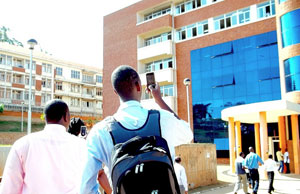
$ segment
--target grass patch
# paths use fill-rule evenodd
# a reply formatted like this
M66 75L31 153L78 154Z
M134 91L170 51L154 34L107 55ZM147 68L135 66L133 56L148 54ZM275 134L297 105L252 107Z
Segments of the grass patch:
M0 132L21 132L21 122L17 121L0 121ZM32 123L32 132L43 130L43 129L45 125L44 123ZM27 122L23 122L23 127L25 133L27 130Z

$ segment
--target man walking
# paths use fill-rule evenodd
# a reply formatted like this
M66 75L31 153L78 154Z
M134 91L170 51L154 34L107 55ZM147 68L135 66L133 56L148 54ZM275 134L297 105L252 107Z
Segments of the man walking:
M245 154L242 152L240 152L239 156L236 160L235 163L235 167L237 176L237 180L234 189L234 194L237 194L238 189L239 190L241 183L243 184L243 190L245 194L248 194L247 179L245 168L245 159L244 161Z
M131 66L121 66L116 68L112 74L111 79L114 91L119 97L121 103L119 109L113 116L113 118L129 131L136 130L142 127L147 121L149 110L142 107L140 103L143 90L140 78L137 72ZM97 175L99 170L103 171L102 166L103 164L109 168L109 172L111 172L111 155L114 146L112 138L108 129L109 128L107 123L108 119L106 119L101 122L96 124L91 131L87 139L87 144L88 152L83 175L82 180L80 193L84 194L88 193L91 194L98 193ZM178 145L190 142L193 138L192 132L188 124L184 121L179 119L177 116L162 99L159 86L157 83L153 86L151 85L149 89L155 101L161 109L159 112L160 117L159 122L161 130L161 136L167 141L172 158L174 158L175 152L174 147Z
M70 120L70 115L68 107L66 103L60 100L53 100L48 102L45 108L45 115L46 125L43 131L33 133L21 138L15 142L11 149L7 159L3 175L3 178L0 189L0 194L67 194L77 194L79 190L81 176L82 176L84 150L85 144L84 140L67 133Z
M181 194L188 194L188 187L186 173L184 167L179 163L181 163L181 159L179 156L175 158L174 168L177 179L180 189Z
M245 165L249 170L250 174L251 184L253 188L253 194L257 194L257 193L259 186L259 172L258 174L259 163L264 164L264 163L260 157L255 153L254 154L254 149L253 147L249 147L249 152L250 152L246 157L245 161Z
M269 184L268 193L271 194L271 191L274 191L273 183L274 179L274 171L275 171L277 167L276 162L271 158L273 157L272 154L269 154L268 158L265 162L264 166L267 173L268 177Z
M279 168L278 169L279 172L282 173L283 173L284 167L283 155L281 151L281 148L279 148L279 149L276 153L277 159L280 164Z
M287 147L284 154L284 163L286 167L286 172L284 173L289 174L290 172L289 164L290 162L289 155Z

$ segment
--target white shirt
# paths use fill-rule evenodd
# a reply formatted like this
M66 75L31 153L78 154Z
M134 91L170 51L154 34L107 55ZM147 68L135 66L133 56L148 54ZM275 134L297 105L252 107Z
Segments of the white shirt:
M290 153L286 152L284 154L284 163L290 163L289 154Z
M111 153L113 150L114 145L110 134L106 125L106 121L102 121L94 126L88 136L87 141L87 145L88 153L82 180L81 193L98 193L98 186L96 180L97 176L97 172L101 169L103 162L109 169L111 172ZM159 110L160 114L160 118L161 132L163 138L167 141L170 151L172 157L174 160L175 152L174 147L182 144L189 143L193 138L193 134L187 122L177 119L173 114L168 111L163 110ZM121 104L118 110L114 115L114 118L118 121L125 127L129 129L135 129L139 128L144 125L147 119L148 115L148 109L143 108L139 102L135 101L128 101Z
M185 191L188 191L188 187L186 173L184 167L180 164L176 162L174 164L174 168L177 179L179 185L183 185L185 189Z
M75 194L79 192L79 189L83 166L83 158L85 155L85 141L77 137L66 132L66 128L62 125L50 124L45 126L44 130L39 132L33 133L21 138L15 142L11 149L7 159L3 175L0 191L1 194Z
M264 167L267 172L270 172L278 170L277 169L277 165L275 161L269 158L270 159L267 159L264 163Z

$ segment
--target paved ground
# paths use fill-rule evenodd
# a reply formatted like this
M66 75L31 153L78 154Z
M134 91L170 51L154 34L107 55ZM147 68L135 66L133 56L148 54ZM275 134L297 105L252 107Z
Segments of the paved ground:
M189 191L189 194L198 194L202 193L209 194L233 194L233 189L235 181L235 175L230 172L230 167L227 165L218 165L217 170L218 184L209 186L202 187ZM275 177L274 184L275 192L272 193L274 194L300 194L300 175L288 174L281 174L277 172L275 172ZM267 194L268 192L268 183L267 178L264 177L264 171L261 167L261 169L259 169L260 175L260 185L259 187L258 194ZM238 194L243 194L243 190L239 190ZM252 193L252 189L249 189L248 193Z

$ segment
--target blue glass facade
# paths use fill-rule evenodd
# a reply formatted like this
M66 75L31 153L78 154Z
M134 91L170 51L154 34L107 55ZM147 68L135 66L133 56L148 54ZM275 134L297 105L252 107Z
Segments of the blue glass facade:
M296 9L298 10L295 10L285 14L280 18L281 22L282 40L283 47L289 46L291 45L300 43L300 9Z
M278 56L277 39L276 31L272 31L267 33L228 42L221 44L203 48L191 51L191 66L192 94L194 129L195 142L202 142L213 143L215 138L228 138L228 128L227 123L221 120L221 111L226 108L233 106L244 104L281 99ZM248 126L242 124L242 131L247 131Z
M300 89L300 56L295 56L284 61L285 72L286 86L286 91L288 92L295 91L299 91Z

